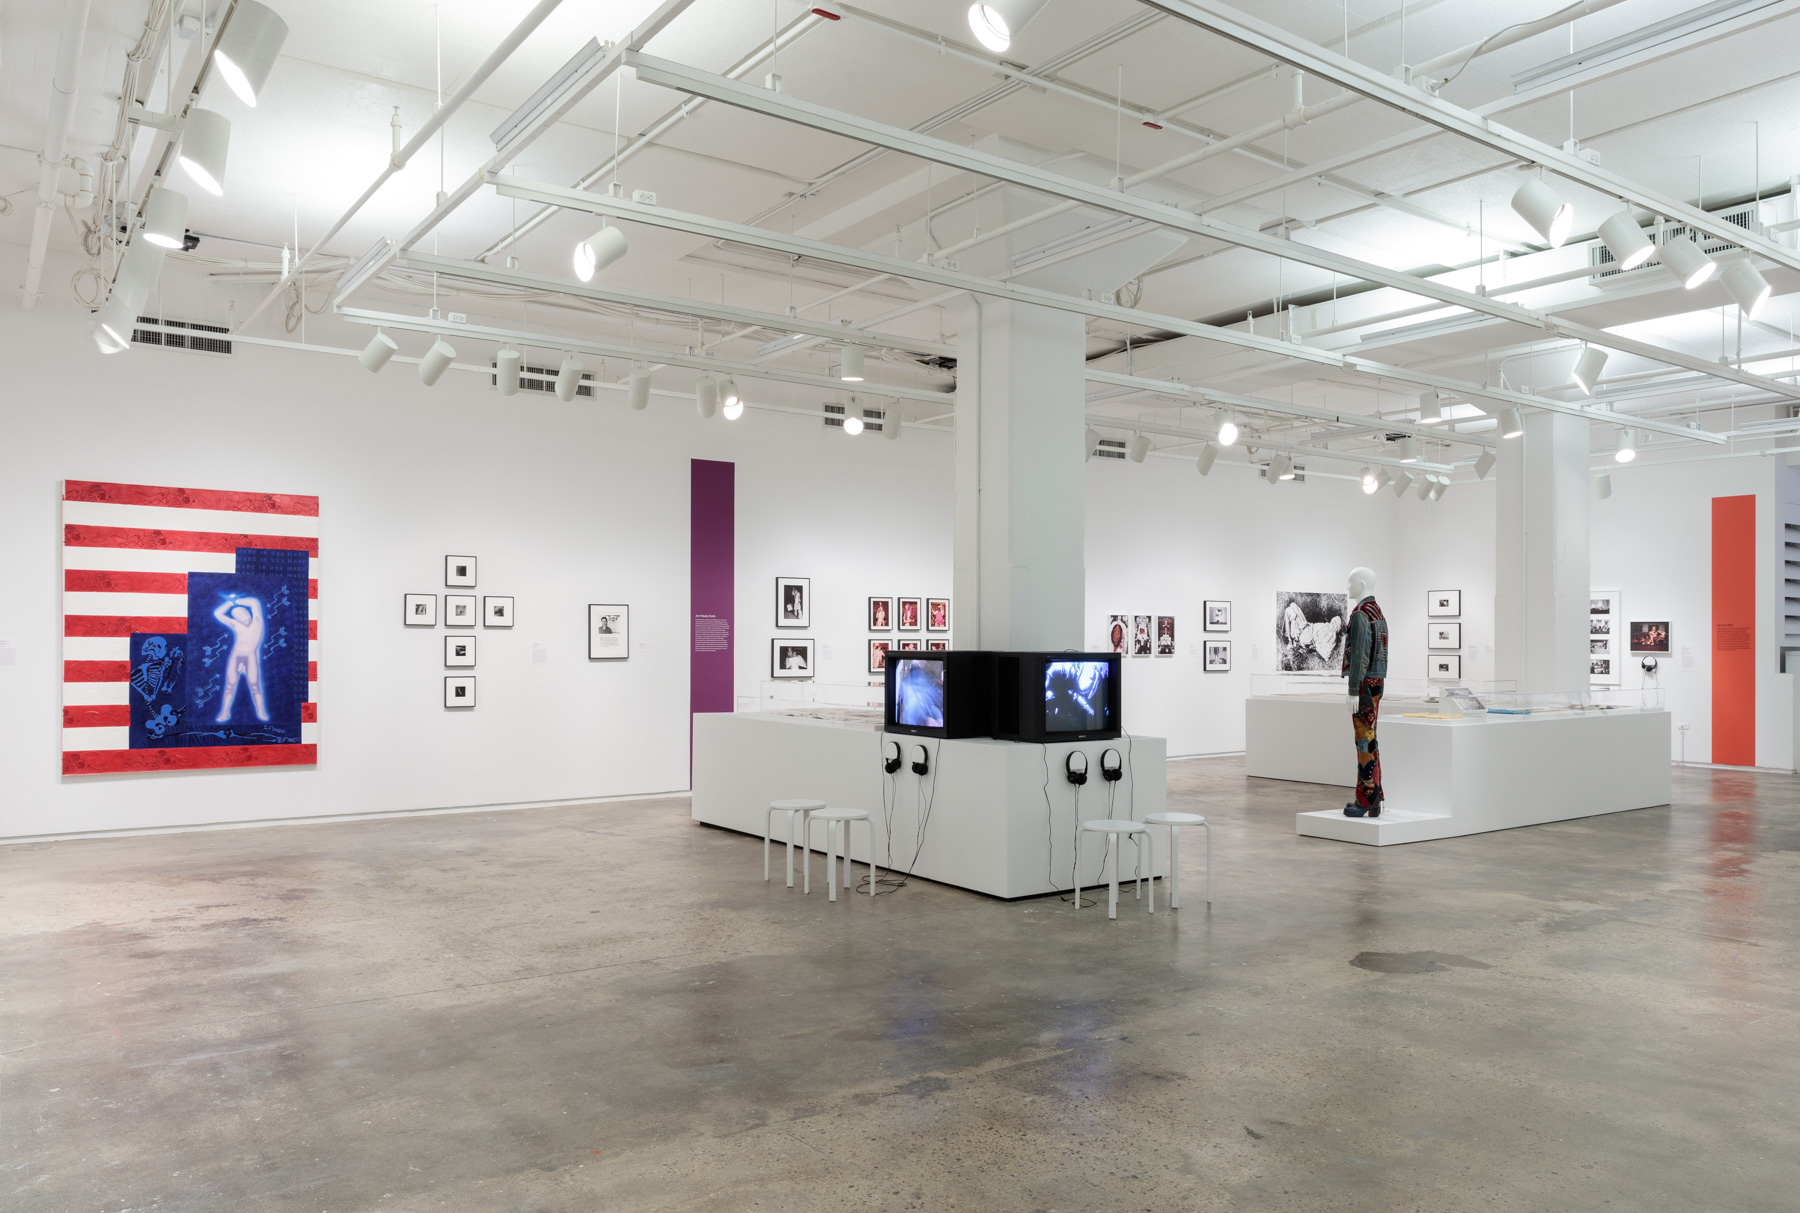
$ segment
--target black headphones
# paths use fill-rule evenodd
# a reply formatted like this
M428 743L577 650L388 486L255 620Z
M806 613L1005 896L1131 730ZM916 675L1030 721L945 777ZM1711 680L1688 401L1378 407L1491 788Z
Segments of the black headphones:
M1101 756L1102 778L1108 782L1119 782L1123 777L1122 758L1115 748L1108 748Z
M923 744L913 746L913 761L910 768L916 775L923 776L929 772L929 752Z
M1088 781L1088 762L1084 751L1074 750L1067 754L1065 764L1067 778L1070 783L1078 786L1083 785Z
M887 741L884 746L883 768L885 773L892 774L898 772L902 765L902 753L900 744L895 741Z

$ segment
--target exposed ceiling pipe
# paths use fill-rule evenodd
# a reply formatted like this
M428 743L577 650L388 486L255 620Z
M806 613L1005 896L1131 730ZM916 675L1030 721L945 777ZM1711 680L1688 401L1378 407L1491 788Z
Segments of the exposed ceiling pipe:
M34 309L41 294L42 273L59 193L59 186L68 137L73 124L79 80L79 69L92 0L64 0L56 63L52 80L47 133L39 160L40 172L33 228L28 252L26 277L21 289L21 307L27 310Z
M1537 20L1510 26L1484 39L1473 42L1455 50L1411 66L1413 82L1418 83L1423 76L1442 82L1444 69L1455 67L1458 72L1472 59L1518 43L1619 4L1624 0L1579 0Z

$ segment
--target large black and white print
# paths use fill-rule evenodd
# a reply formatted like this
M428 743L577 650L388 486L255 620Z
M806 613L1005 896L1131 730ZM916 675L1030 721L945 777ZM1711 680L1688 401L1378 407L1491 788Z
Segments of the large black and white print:
M1347 595L1342 593L1301 592L1283 591L1277 593L1275 626L1278 672L1323 672L1336 675L1341 673L1347 629Z

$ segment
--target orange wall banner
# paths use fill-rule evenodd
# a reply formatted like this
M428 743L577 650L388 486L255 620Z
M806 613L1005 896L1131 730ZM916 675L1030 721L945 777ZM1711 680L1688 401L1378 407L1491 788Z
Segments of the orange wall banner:
M1719 764L1755 766L1756 704L1756 554L1755 545L1756 499L1754 495L1713 498L1712 563L1712 761Z

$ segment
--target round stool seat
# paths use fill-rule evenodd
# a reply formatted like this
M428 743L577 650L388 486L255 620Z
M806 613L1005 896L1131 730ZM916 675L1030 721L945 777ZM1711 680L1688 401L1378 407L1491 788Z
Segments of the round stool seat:
M800 799L772 800L769 806L771 810L780 811L811 811L822 810L826 808L826 802L822 800Z
M1088 831L1121 834L1143 831L1146 823L1127 819L1096 819L1084 822L1083 829Z
M1203 815L1182 812L1148 813L1144 819L1147 824L1177 825L1197 825L1204 824L1206 819Z
M845 821L868 820L870 816L869 812L865 810L846 809L840 808L833 809L829 808L813 811L812 816L813 821Z
M1128 836L1135 846L1147 841L1150 845L1150 872L1155 872L1154 836L1145 822L1128 819L1090 819L1082 823L1082 831L1076 838L1076 870L1075 907L1081 909L1081 834L1091 832L1103 835L1105 851L1103 865L1107 873L1108 895L1108 918L1117 918L1119 877L1118 872L1119 850ZM1155 913L1155 888L1152 874L1148 907L1150 913ZM1141 895L1144 882L1141 875L1134 879Z
M802 833L801 842L803 846L809 845L805 830L805 821L813 813L826 808L826 801L813 799L782 799L770 801L765 816L764 880L769 880L771 875L770 856L772 817L777 812L787 812L788 834L786 842L786 886L792 888L794 884L793 873L793 851L795 843L795 824L798 817Z
M1148 813L1144 819L1147 824L1163 826L1167 829L1169 906L1173 910L1180 909L1180 834L1183 827L1198 826L1206 832L1207 838L1206 868L1207 872L1206 903L1211 905L1211 841L1210 824L1203 815L1181 812Z
M836 873L837 860L841 850L843 869L843 884L845 888L851 887L851 828L853 823L864 823L868 835L869 855L869 896L874 897L878 890L874 861L873 822L869 811L845 808L827 808L809 813L809 822L824 823L826 834L826 876L829 900L836 901L838 887ZM805 857L807 886L810 887L810 849Z

